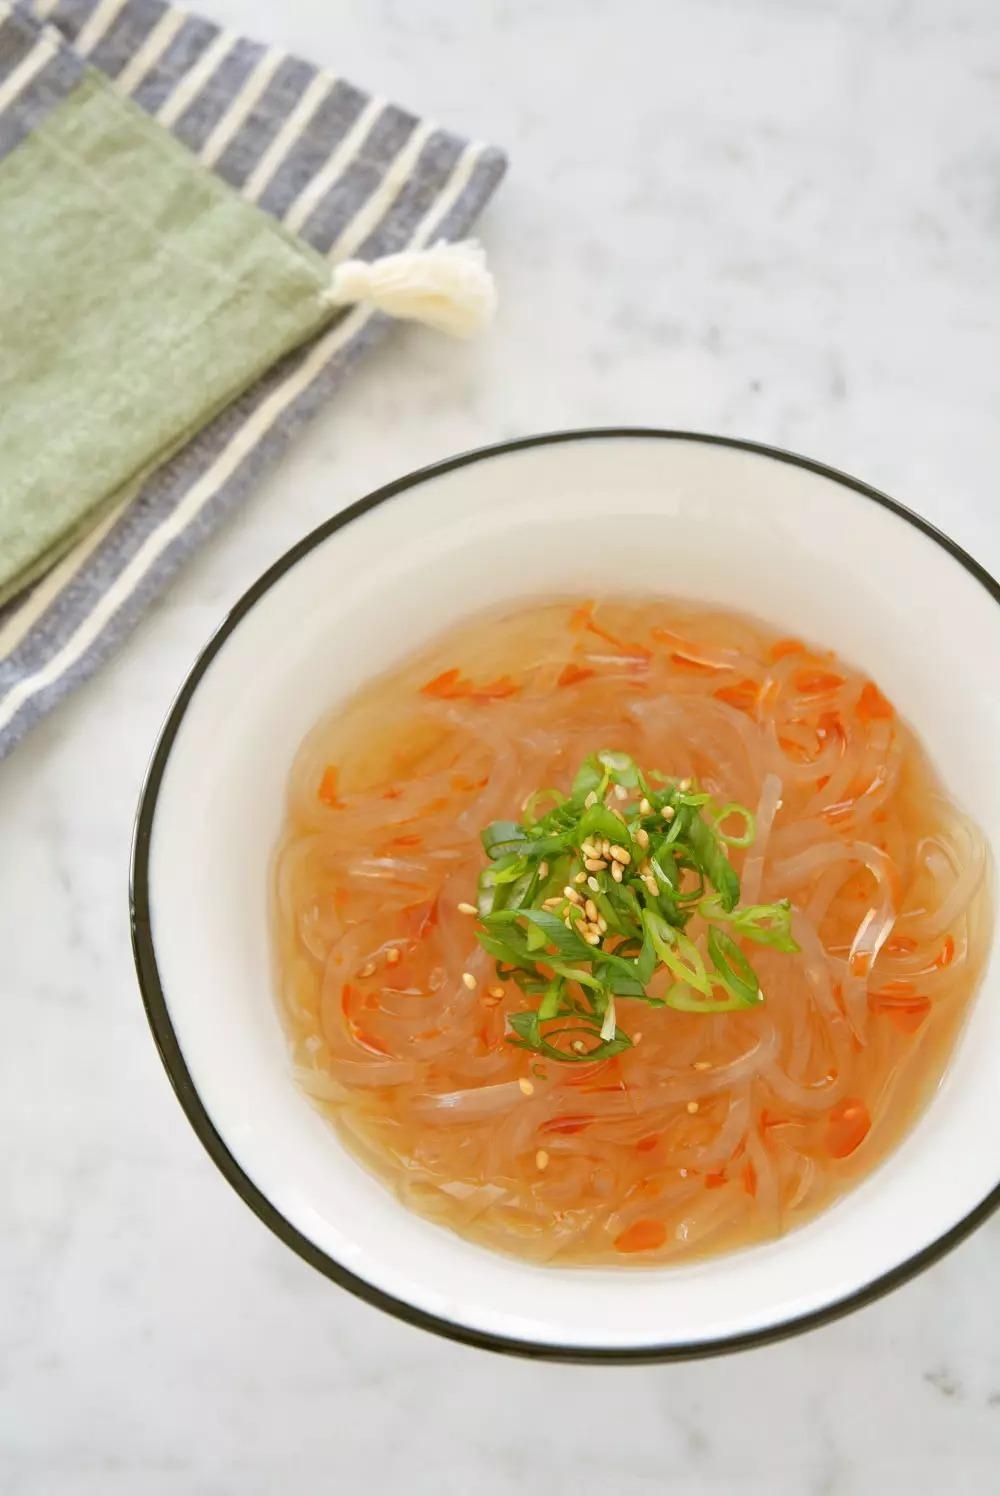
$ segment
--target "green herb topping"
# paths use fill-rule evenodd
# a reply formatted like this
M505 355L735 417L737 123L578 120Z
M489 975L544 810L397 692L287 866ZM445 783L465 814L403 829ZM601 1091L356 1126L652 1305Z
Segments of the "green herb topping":
M729 861L727 847L749 847L755 836L754 817L746 807L733 803L718 807L688 779L675 781L660 773L644 774L627 754L602 751L584 761L568 794L542 789L526 802L523 822L493 822L481 833L489 864L478 878L478 938L503 980L512 979L538 1006L509 1016L510 1043L564 1063L607 1059L633 1046L617 1021L616 998L632 999L657 1007L712 1014L751 1007L764 1000L757 976L738 942L742 939L789 952L799 949L791 935L789 901L740 907L740 879ZM704 952L685 931L695 914L705 922ZM647 991L655 974L666 969L663 997Z

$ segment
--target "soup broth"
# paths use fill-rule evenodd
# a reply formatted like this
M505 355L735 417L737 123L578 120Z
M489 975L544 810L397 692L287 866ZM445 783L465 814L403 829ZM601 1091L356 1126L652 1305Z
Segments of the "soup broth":
M879 1163L915 1120L943 1073L981 970L989 937L986 846L976 828L946 795L914 735L870 677L829 652L735 614L644 598L531 605L474 619L322 719L304 741L290 774L286 818L273 869L273 917L280 1002L299 1083L357 1157L411 1208L492 1248L558 1264L652 1264L732 1249L781 1234L828 1206ZM618 997L617 1014L632 1046L603 1060L564 1062L514 1046L510 1019L538 1004L478 943L476 885L486 861L480 834L492 821L519 822L534 791L568 791L581 761L608 749L754 812L752 843L729 850L745 905L789 899L796 951L744 943L764 1000L730 1011L684 1012ZM697 913L688 932L700 948L706 933Z

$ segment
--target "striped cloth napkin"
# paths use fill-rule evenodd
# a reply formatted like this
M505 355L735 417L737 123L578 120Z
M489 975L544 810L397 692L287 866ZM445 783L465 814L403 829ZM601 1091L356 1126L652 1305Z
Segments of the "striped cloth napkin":
M258 206L333 266L462 238L501 178L506 163L498 150L462 139L297 58L231 33L161 0L34 0L31 6L0 0L0 190L8 158L79 88L88 68L96 68L245 200ZM0 610L0 758L54 704L98 667L185 558L240 500L263 467L275 459L298 427L328 398L360 353L375 341L389 322L366 301L329 319L319 335L287 354L137 486L123 490L44 575Z

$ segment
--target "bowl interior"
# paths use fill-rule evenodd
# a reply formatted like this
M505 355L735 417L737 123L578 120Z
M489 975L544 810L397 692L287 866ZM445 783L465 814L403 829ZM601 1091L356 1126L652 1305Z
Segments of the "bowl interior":
M951 1232L995 1190L1000 1179L1000 975L996 950L953 1061L928 1111L889 1160L834 1209L775 1243L695 1265L645 1271L547 1270L493 1255L410 1214L351 1158L294 1085L273 997L266 875L281 816L286 775L301 737L324 710L449 626L497 602L573 593L656 592L730 605L822 643L869 669L921 735L952 794L974 814L995 850L1000 844L1000 673L1000 609L987 587L955 555L914 524L836 477L756 449L677 437L612 434L497 450L424 475L297 552L297 559L253 590L175 707L147 789L149 948L140 965L155 1027L172 1030L195 1093L185 1099L272 1208L324 1257L382 1294L474 1334L578 1351L700 1346L773 1329L860 1292ZM140 883L147 849L140 831Z

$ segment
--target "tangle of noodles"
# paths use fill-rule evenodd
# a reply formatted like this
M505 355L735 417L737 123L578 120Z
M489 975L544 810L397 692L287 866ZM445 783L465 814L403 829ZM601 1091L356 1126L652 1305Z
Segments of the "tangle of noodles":
M887 1154L938 1083L978 980L989 939L986 848L977 829L945 795L912 733L868 677L825 652L736 615L649 600L548 604L475 620L320 722L304 742L291 773L286 822L274 865L273 904L280 995L299 1083L358 1157L414 1209L502 1251L567 1263L658 1262L733 1248L780 1233L827 1206ZM505 1015L531 1004L510 981L501 985L460 903L473 897L483 858L478 832L493 819L520 819L527 795L550 786L565 792L580 761L601 747L626 751L648 769L696 779L721 802L739 801L756 811L756 842L733 856L747 903L790 898L799 954L747 946L766 996L759 1008L705 1016L617 1001L636 1047L599 1065L546 1062L505 1042Z

